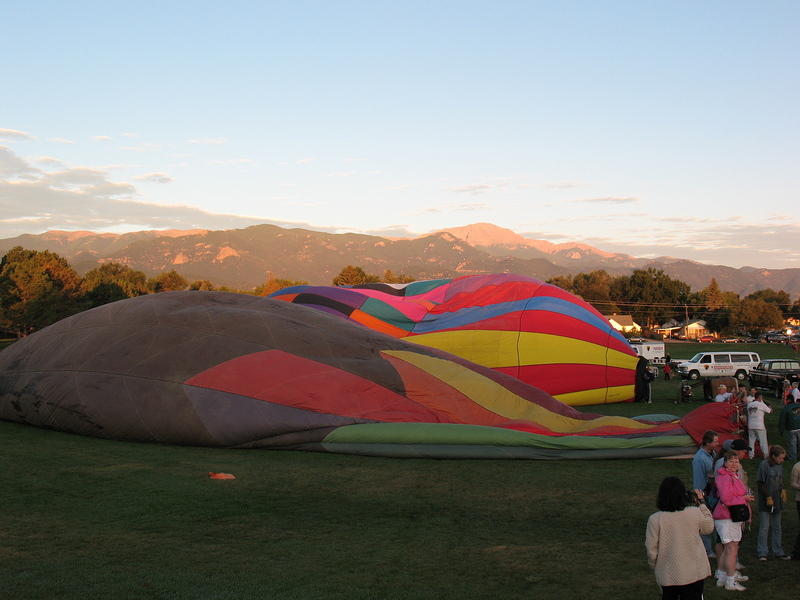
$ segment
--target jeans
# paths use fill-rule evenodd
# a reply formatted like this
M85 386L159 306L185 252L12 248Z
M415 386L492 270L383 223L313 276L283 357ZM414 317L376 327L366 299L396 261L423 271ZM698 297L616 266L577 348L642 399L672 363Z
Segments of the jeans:
M786 432L787 447L789 458L792 462L797 460L798 456L798 450L800 447L800 430L790 430Z
M758 557L765 557L769 554L767 541L768 533L770 533L770 543L774 556L783 556L784 552L782 544L781 510L779 510L774 512L759 512L759 524L757 542L757 553Z

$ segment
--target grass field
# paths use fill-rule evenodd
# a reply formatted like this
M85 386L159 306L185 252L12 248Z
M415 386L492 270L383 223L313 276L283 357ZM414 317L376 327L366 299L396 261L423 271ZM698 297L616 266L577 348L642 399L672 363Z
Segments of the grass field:
M675 474L689 481L690 463L686 460L540 461L389 459L265 450L224 450L128 443L93 439L0 422L0 547L1 599L117 598L121 599L364 598L658 598L660 593L645 559L643 543L645 520L655 510L654 494L662 477ZM796 597L799 562L755 562L753 533L744 541L743 560L748 566L750 595L778 599ZM654 382L654 405L620 404L585 409L606 414L683 413L695 406L672 405L678 382ZM784 544L790 552L799 527L795 511L784 512ZM673 357L690 357L697 350L693 344L676 344L668 349ZM762 357L790 355L784 346L756 345ZM238 478L232 481L208 480L207 471L233 472ZM708 600L730 596L711 584L705 593ZM777 442L776 417L768 418L770 441ZM745 461L752 479L757 462Z

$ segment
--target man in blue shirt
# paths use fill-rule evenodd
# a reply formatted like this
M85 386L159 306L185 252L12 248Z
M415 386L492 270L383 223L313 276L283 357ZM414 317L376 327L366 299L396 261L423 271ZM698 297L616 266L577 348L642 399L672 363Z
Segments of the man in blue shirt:
M696 491L704 492L709 480L714 478L713 464L714 460L714 454L720 448L719 436L715 431L709 430L704 433L701 441L701 445L692 460L692 486ZM716 557L713 548L713 540L714 532L710 534L701 536L706 552L709 557Z

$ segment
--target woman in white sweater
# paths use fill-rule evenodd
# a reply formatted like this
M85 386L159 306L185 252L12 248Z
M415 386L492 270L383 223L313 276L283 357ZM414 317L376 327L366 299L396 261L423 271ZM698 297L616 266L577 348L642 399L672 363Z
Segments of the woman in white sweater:
M697 506L688 505L687 493L683 483L676 477L667 477L661 483L658 491L657 504L659 511L650 516L647 524L645 544L649 563L654 569L657 583L662 587L662 599L702 600L704 580L712 574L700 534L710 534L714 528L714 521L707 507L701 503Z

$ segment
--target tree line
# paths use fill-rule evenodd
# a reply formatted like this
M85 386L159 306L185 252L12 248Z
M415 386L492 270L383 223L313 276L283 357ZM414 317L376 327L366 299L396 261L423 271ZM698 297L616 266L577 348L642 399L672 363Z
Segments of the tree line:
M251 290L241 290L218 286L207 280L190 281L173 270L149 278L142 272L120 263L105 263L79 276L66 259L53 252L29 250L15 246L0 259L0 329L20 338L72 314L114 301L152 293L182 290L216 290L265 296L286 287L306 284L306 281L267 277L265 283ZM787 316L800 316L800 299L793 304L785 291L760 290L741 299L737 293L721 291L715 280L700 292L692 292L688 284L669 277L663 271L652 269L634 271L630 276L612 276L601 270L551 278L548 282L580 296L604 314L619 313L631 314L636 321L648 327L670 319L702 318L713 331L751 330L780 327ZM410 283L414 278L386 269L382 275L369 274L360 266L347 265L332 281L333 285L341 286L374 283Z
M18 337L22 337L57 321L82 311L115 301L153 293L186 290L216 290L265 296L287 287L307 284L306 281L285 279L268 276L265 283L250 290L240 290L217 285L207 280L189 281L173 269L149 278L143 272L121 263L105 263L89 271L81 278L66 259L54 252L29 250L19 246L11 249L0 259L0 330ZM402 283L414 280L403 275L396 275L390 270L384 271L383 277L368 274L361 268L348 265L334 278L333 285L353 285L381 281L392 283Z
M650 268L645 270L636 270L629 276L611 276L604 270L554 277L547 281L583 298L603 314L619 313L632 315L636 322L649 329L670 319L682 322L692 319L703 319L710 330L726 333L754 332L782 327L786 319L791 317L800 318L800 298L793 303L788 293L767 288L752 293L744 297L734 292L722 291L715 279L700 291L692 292L690 286L684 282L670 277L661 270Z

